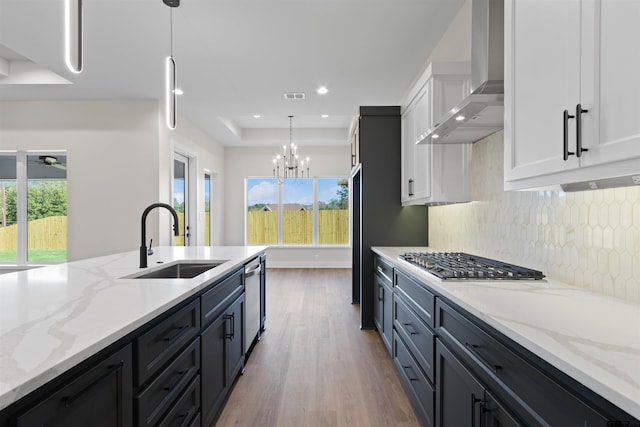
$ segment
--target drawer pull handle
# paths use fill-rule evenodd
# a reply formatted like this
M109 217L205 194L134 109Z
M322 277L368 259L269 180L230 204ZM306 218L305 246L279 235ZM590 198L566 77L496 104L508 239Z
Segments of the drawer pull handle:
M380 274L384 274L384 269L380 266L378 264L377 269L377 270Z
M502 370L502 366L490 363L480 355L476 349L479 346L465 342L465 346L470 353L488 369L496 375L501 368Z
M567 161L570 155L575 155L575 153L569 151L569 145L568 147L569 142L568 140L569 136L568 127L568 120L576 117L568 113L568 110L564 110L563 115L563 157L564 161Z
M582 108L581 104L577 104L575 118L576 116L576 153L577 157L581 157L582 153L589 151L589 150L582 147L582 114L583 114L589 111Z
M69 408L73 403L73 402L79 398L91 389L96 386L110 377L124 366L124 362L122 361L115 365L109 365L106 372L104 374L88 385L79 392L69 397L63 397L61 400L65 408Z
M169 395L173 393L173 392L180 384L187 375L189 371L190 370L183 370L176 373L180 375L180 376L176 382L170 387L163 387L164 391L166 391L168 396Z
M418 381L418 378L414 375L410 375L408 371L412 372L411 373L411 374L415 374L414 370L413 370L412 366L403 366L403 370L404 369L407 376L410 381Z
M409 326L413 325L409 322L405 322L407 323L403 323L403 324L411 336L412 335L418 335L418 331L417 333L412 327L410 330Z
M187 324L182 326L176 327L177 331L173 336L169 337L165 337L163 340L170 343L174 342L177 338L181 336L184 330L190 327L192 325Z
M234 313L233 313L229 315L225 315L224 318L226 320L231 320L230 331L229 333L225 333L225 338L228 339L232 341L234 339L235 329L235 318Z

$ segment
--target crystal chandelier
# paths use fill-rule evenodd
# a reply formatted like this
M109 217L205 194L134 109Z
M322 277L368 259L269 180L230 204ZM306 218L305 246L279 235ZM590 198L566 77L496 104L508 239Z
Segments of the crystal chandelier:
M288 178L305 178L305 167L306 169L306 177L309 178L309 166L310 158L306 157L303 161L297 152L298 147L292 141L292 115L289 116L290 128L290 138L289 145L283 145L283 153L275 155L272 160L273 166L273 177L278 179L279 183Z

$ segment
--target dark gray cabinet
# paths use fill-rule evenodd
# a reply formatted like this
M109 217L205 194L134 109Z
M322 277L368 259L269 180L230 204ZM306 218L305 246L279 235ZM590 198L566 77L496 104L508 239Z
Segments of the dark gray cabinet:
M200 340L198 337L174 359L166 369L136 396L134 403L137 426L142 427L149 427L157 425L168 410L197 375L200 369Z
M375 265L391 262L393 269L393 359L408 395L424 426L457 427L580 426L640 425L634 418L502 334L434 290L427 282L412 275L391 260L375 255ZM375 267L374 274L381 276Z
M0 412L0 427L82 427L86 426L107 427L155 426L186 427L212 426L223 405L237 375L243 371L245 362L244 341L245 328L244 267L241 267L209 285L202 291L164 313L92 357L11 405ZM266 318L264 307L266 285L266 276L262 267L261 278L261 328ZM266 259L262 253L259 260L264 268Z
M9 425L17 427L64 427L75 426L110 427L128 427L133 425L132 396L132 356L131 345L128 345L101 361L66 384L61 386L24 411L18 413Z
M438 298L436 302L436 319L438 336L465 366L467 366L491 394L492 406L501 406L503 412L508 409L514 419L522 420L522 425L547 425L606 426L608 421L629 418L602 399L585 389L562 373L554 370L514 343L510 345L508 340L486 326L482 327L474 322L470 316L442 299Z
M375 107L361 106L359 113L359 120L357 125L359 162L352 171L352 190L351 194L353 211L352 238L353 251L352 262L353 283L352 296L353 303L360 303L361 328L374 328L373 318L374 302L377 296L374 280L372 246L425 246L427 242L427 208L423 206L415 206L401 207L401 122L399 106L385 106Z
M379 257L374 257L375 272L374 277L374 283L376 294L374 301L374 324L381 336L389 354L392 354L393 328L393 269L391 265L385 262Z
M436 340L436 427L481 427L482 404L484 396L484 388L480 383L439 340Z
M201 371L202 381L202 403L203 425L208 426L212 424L221 409L235 377L242 371L244 362L244 347L242 318L244 309L244 296L241 295L203 331L201 337L203 362Z

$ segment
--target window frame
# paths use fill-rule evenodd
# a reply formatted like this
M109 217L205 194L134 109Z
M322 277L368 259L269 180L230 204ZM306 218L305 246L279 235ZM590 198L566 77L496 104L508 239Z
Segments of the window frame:
M267 244L272 247L285 248L347 248L351 246L351 232L348 232L348 240L346 243L334 244L319 244L319 212L318 189L318 181L322 179L334 179L338 180L347 179L349 195L351 194L351 181L348 176L338 175L332 176L317 176L309 178L300 178L298 179L312 180L313 196L313 210L312 243L308 244L283 244L283 195L282 182L278 182L278 243ZM270 176L249 176L244 179L244 244L248 246L259 246L265 244L248 242L248 193L250 180L275 180ZM349 196L348 205L347 229L351 231L351 197Z
M1 150L0 156L15 157L16 161L16 189L17 193L16 210L17 239L16 240L16 261L0 262L0 268L7 267L22 267L44 265L51 265L60 264L68 262L68 252L65 260L57 262L29 261L28 256L29 251L28 240L28 157L44 155L65 156L68 160L68 152L65 150ZM68 175L65 179L68 186ZM68 249L68 234L66 238Z

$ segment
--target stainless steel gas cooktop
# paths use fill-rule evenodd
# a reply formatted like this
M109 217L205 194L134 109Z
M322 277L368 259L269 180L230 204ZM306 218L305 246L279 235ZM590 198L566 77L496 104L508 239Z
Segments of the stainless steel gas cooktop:
M542 272L495 260L460 252L408 252L398 257L401 259L415 265L444 280L454 279L485 280L539 280L545 277Z

